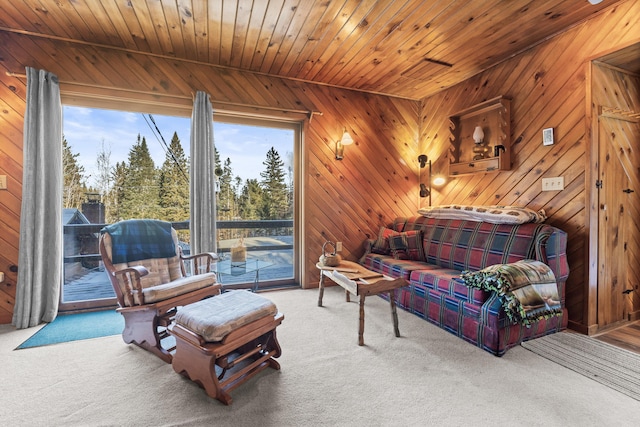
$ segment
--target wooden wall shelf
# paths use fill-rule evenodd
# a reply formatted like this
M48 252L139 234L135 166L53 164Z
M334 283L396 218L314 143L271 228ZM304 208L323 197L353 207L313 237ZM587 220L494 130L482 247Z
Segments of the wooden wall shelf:
M451 134L450 139L451 147L450 151L452 159L450 163L449 175L451 176L501 170L509 170L511 166L510 154L511 150L510 132L510 99L502 96L486 101L459 112L449 117ZM476 126L482 127L484 134L483 154L474 151L475 143L473 137L473 133Z

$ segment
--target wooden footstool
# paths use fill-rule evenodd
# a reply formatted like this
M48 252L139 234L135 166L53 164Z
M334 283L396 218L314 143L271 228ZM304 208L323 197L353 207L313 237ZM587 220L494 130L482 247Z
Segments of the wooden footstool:
M172 362L175 371L189 378L204 388L208 395L228 405L232 402L229 392L267 367L279 370L281 365L273 359L280 356L281 349L277 340L275 330L285 317L271 301L257 294L241 290L234 290L185 306L178 310L173 324L168 327L169 332L176 338L176 347Z

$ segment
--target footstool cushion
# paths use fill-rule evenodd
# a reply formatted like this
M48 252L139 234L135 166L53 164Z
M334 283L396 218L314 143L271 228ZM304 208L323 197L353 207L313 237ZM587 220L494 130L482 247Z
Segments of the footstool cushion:
M197 334L207 342L219 342L229 333L245 325L267 316L273 317L277 312L277 306L270 300L252 292L241 290L233 290L188 305L179 309L175 317L175 323Z

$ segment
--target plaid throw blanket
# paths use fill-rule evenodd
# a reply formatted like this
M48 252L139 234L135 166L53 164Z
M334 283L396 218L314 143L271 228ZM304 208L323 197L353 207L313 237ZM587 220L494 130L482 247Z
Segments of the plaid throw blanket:
M121 221L104 227L100 232L110 234L112 241L112 261L114 264L154 258L167 258L176 256L176 249L171 234L171 223L158 220L137 219Z
M512 322L528 326L537 320L563 314L558 293L556 280L553 271L545 264L539 261L531 260L522 260L511 264L496 264L476 272L463 272L461 277L467 286L497 293L502 298L502 303L507 315Z

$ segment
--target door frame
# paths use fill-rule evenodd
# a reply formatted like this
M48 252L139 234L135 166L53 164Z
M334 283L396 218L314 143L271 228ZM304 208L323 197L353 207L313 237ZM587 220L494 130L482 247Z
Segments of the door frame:
M593 96L593 72L596 61L602 65L618 69L622 72L626 71L599 61L600 55L586 62L585 79L586 84L585 103L585 130L587 163L588 167L585 174L585 181L586 201L589 205L587 212L586 224L589 228L586 234L587 246L586 256L587 274L584 291L582 324L571 322L571 328L583 333L590 335L610 327L600 328L598 321L599 237L600 194L597 185L600 174L599 160L601 143L599 134L600 112L601 106L595 103ZM625 322L637 320L639 316L637 311L635 315L631 315ZM615 327L616 323L609 326Z

